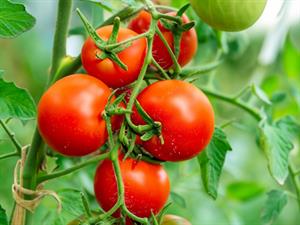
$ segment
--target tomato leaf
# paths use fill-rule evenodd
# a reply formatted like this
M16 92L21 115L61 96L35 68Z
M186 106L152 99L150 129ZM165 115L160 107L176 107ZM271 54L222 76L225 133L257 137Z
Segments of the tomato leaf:
M241 201L247 201L252 199L260 195L264 192L264 188L260 185L254 182L248 182L243 181L239 182L235 182L228 185L227 188L226 192L229 197L236 200Z
M219 180L222 170L226 155L227 151L233 150L230 145L224 132L219 128L215 128L212 140L208 146L198 157L198 162L200 166L201 170L201 175L204 187L206 191L213 199L217 199L217 192Z
M183 208L186 208L187 204L186 206L186 202L184 198L180 195L174 192L171 192L170 195L175 204L176 204Z
M271 190L268 194L267 193L268 197L265 203L263 210L262 209L261 219L264 224L272 224L278 217L280 213L287 203L288 201L287 195L283 191L279 190Z
M62 209L61 213L53 212L51 220L48 224L63 225L68 224L68 222L72 220L77 218L79 216L84 214L84 208L83 204L81 200L81 195L79 190L71 189L66 189L59 191L58 194L62 203Z
M2 207L0 204L0 224L3 225L8 225L7 217L6 212Z
M268 165L270 173L277 182L282 185L285 181L288 175L288 160L290 151L293 149L293 144L292 142L293 136L299 132L300 126L290 117L285 117L274 123L272 123L266 120L262 121L259 126L261 135L260 136L260 146L264 149L266 156L268 160Z
M34 102L28 91L17 87L14 83L10 83L6 82L2 79L0 79L0 119L7 119L12 117L17 118L24 121L27 120L35 118L36 112L36 107Z
M114 11L113 10L112 4L108 1L102 0L85 0L86 2L90 2L95 4L110 12Z
M22 4L18 4L12 3L6 0L1 0L0 3L0 38L14 38L32 28L35 24L35 19L33 16L26 12L25 8Z
M266 94L261 88L254 84L252 86L252 92L255 96L256 94L256 97L266 104L271 105L272 103Z
M190 3L187 3L184 5L178 10L177 15L178 16L182 16L186 10L190 7Z

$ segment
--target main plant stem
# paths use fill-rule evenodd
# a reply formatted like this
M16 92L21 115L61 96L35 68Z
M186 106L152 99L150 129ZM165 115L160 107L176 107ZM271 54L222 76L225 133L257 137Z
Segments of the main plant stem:
M53 77L66 54L66 41L68 30L68 26L71 12L72 4L72 0L59 0L58 7L56 27L54 41L53 49L52 62L50 76L50 81L52 76ZM30 149L28 151L25 163L23 177L23 186L28 189L35 190L37 182L37 176L40 164L44 157L44 143L41 137L37 128L36 128ZM20 223L13 218L12 224L20 225L24 224L29 224L29 213L26 219L26 211L23 211L22 215L18 215L19 221L23 221ZM15 212L19 210L17 206ZM29 196L25 197L29 199Z

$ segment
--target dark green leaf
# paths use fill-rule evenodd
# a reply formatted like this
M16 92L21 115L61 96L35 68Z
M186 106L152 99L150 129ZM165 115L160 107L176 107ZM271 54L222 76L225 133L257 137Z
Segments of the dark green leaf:
M0 224L3 225L8 225L7 216L5 211L1 206L0 204Z
M17 118L21 120L27 120L35 118L36 112L36 107L34 102L28 91L25 90L17 87L16 88L15 84L6 82L2 79L0 79L0 119L7 119L12 117Z
M278 217L280 213L286 204L287 204L288 200L287 196L283 191L279 190L273 190L268 193L268 197L266 201L262 212L261 219L264 224L272 224Z
M15 4L10 2L6 0L0 0L0 37L3 38L12 38L16 37L26 31L30 29L34 26L35 22L35 18L26 12L25 7L21 4Z
M181 26L183 27L181 27L183 31L187 31L194 27L195 26L195 22L193 21L188 23L187 23L183 25Z
M217 192L219 180L221 174L227 151L232 149L230 145L224 132L219 128L215 128L212 140L206 149L198 156L198 160L201 170L201 175L204 187L206 191L212 198L217 199Z
M286 93L282 92L276 92L278 93L274 93L271 98L271 102L274 103L279 103L285 100L287 96Z
M176 204L183 208L186 208L186 202L184 198L180 195L174 192L171 192L170 195L175 204Z
M260 122L260 133L261 131L260 140L260 145L264 150L269 164L268 166L271 174L278 183L282 185L285 181L288 175L288 162L289 154L293 147L292 138L297 130L299 130L299 126L289 117L284 117L275 123L271 123L267 121Z
M190 4L191 3L188 3L184 5L178 10L177 15L178 16L182 16L187 9L189 8Z
M252 90L253 94L255 94L258 99L259 99L263 102L269 105L271 105L272 104L265 92L259 87L256 85L252 85Z
M238 182L232 183L227 186L227 195L231 198L241 201L247 201L252 199L260 195L264 192L264 188L260 185L254 182L249 182L241 181L243 182Z

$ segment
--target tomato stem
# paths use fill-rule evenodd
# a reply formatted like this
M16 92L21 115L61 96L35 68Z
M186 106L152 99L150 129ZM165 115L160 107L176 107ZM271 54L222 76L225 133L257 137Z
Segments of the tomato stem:
M288 168L290 177L295 189L296 194L297 198L297 202L300 210L300 186L299 181L297 175L298 175L296 172L295 173L293 168L290 161Z
M219 99L234 105L242 109L248 113L258 121L259 121L263 118L262 117L257 111L253 109L249 106L239 100L234 97L231 97L218 93L212 91L201 87L201 90L207 95L214 98Z
M49 180L67 175L76 171L91 164L101 161L109 157L109 153L104 153L98 156L94 156L90 159L86 160L81 163L79 163L76 165L67 169L49 174L41 176L40 175L37 179L37 182L38 184Z
M16 153L19 155L21 154L22 146L18 140L16 138L14 133L10 130L6 124L6 123L1 120L0 121L0 125L8 136L12 142L16 149ZM1 155L0 157L1 159Z

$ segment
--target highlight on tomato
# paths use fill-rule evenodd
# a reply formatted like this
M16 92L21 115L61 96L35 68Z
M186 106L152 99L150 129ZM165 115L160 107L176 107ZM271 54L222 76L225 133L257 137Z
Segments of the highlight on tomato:
M221 0L223 1L215 0L190 0L191 4L195 11L202 20L214 28L219 30L228 31L240 31L248 28L254 24L259 18L262 14L266 5L267 0ZM207 8L209 4L209 9Z
M129 211L139 217L151 217L151 210L155 215L163 208L168 198L170 191L170 184L168 175L162 166L157 164L152 164L144 161L140 161L130 158L123 159L124 155L120 153L119 158L119 163L122 177L125 189L125 204ZM118 196L116 179L112 163L109 159L107 159L101 162L96 171L94 182L94 189L96 198L101 207L106 211L112 208L117 201ZM120 212L114 214L115 218L120 216Z
M38 127L41 135L47 144L52 148L63 155L72 156L83 156L95 151L106 142L107 136L105 122L101 115L108 101L111 91L103 82L91 76L82 74L74 74L57 81L44 93L38 105Z
M112 88L116 88L124 86L131 83L136 80L139 74L143 64L146 52L146 38L141 38L133 41L131 45L123 50L117 54L120 60L127 66L127 70L122 68L109 58L101 59L98 57L102 52L95 44L90 36L85 42L83 46L82 51L81 57L83 66L87 72L89 74L101 80L107 85ZM124 41L137 35L137 33L127 28L120 28L118 32L117 41L118 42ZM112 32L113 26L105 26L98 29L97 32L100 37L106 42L110 36Z
M180 41L180 49L178 59L178 63L183 66L190 62L195 54L196 53L198 44L197 39L197 35L195 30L196 29L192 28L182 33ZM159 63L162 68L167 69L173 66L173 62L171 57L166 47L158 35L156 34L154 38L153 45L152 53L155 60ZM151 16L147 11L142 11L129 23L128 27L138 33L142 33L146 32L149 28L151 20ZM158 26L164 37L173 51L174 53L174 36L171 30L169 30L165 27L161 21L159 21ZM189 18L183 13L182 18L183 25L190 22ZM167 13L167 15L175 16L177 14L174 12Z
M147 87L138 95L137 100L145 111L153 120L161 123L162 129L162 135L164 139L164 143L162 144L160 139L156 135L147 141L139 141L140 144L145 150L158 159L168 161L180 161L190 159L194 157L207 146L211 139L214 129L214 114L212 106L205 94L195 86L187 82L178 80L165 80L156 82ZM137 124L144 124L145 122L135 109L131 119Z

